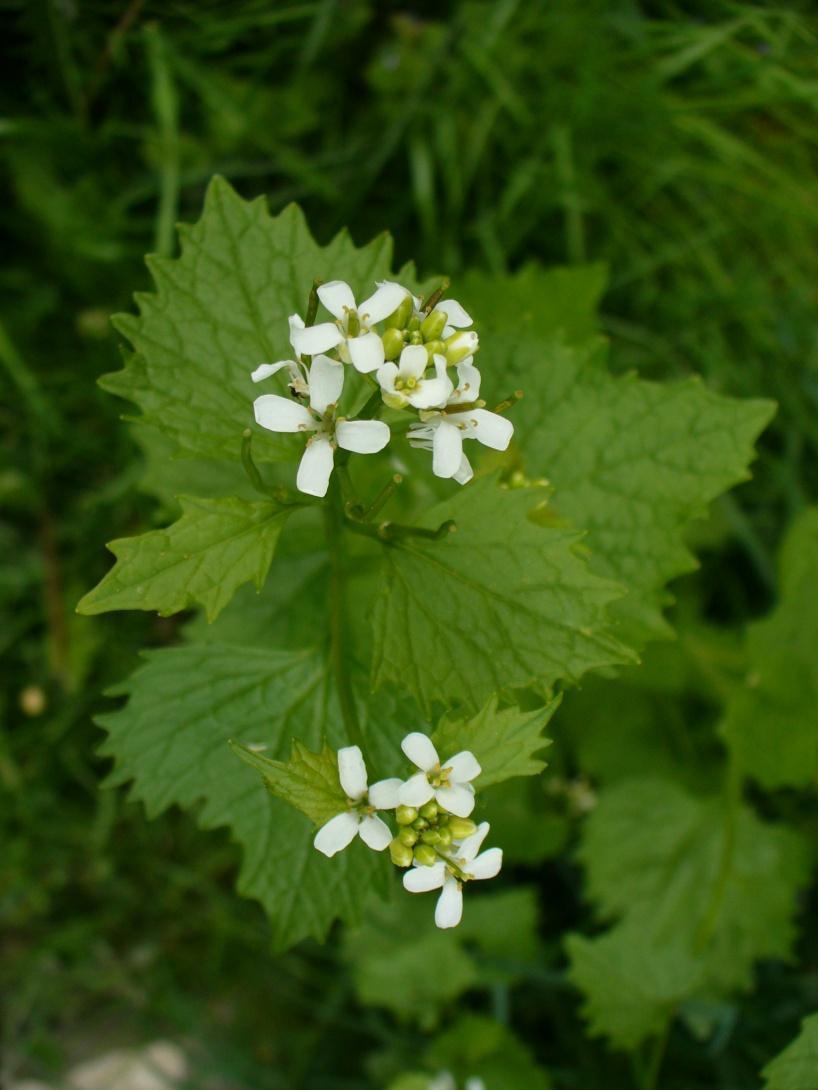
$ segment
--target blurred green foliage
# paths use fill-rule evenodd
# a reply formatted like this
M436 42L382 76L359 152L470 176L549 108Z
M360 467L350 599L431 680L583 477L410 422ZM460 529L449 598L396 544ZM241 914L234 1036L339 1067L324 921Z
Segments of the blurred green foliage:
M194 1038L199 1067L230 1088L377 1087L416 1065L426 1040L382 1008L357 1004L361 986L333 944L266 960L267 929L258 909L232 892L236 852L225 836L197 833L190 818L174 813L150 824L121 791L98 790L107 763L95 757L103 690L133 667L136 647L173 641L175 622L130 615L79 619L73 605L107 568L101 543L162 519L165 483L154 473L142 482L143 458L94 380L117 365L117 341L106 320L146 281L144 252L173 253L175 220L196 218L209 176L223 172L246 197L265 192L274 211L297 199L323 243L344 224L359 242L386 228L395 235L398 263L416 258L421 272L512 271L528 263L607 262L612 283L601 304L616 367L662 378L697 371L719 392L777 399L780 412L766 433L754 481L718 503L694 543L704 567L678 585L678 643L649 651L644 672L619 681L601 700L616 706L623 732L612 745L591 682L555 722L554 777L531 785L532 807L504 816L532 846L515 863L541 890L540 951L470 992L475 1009L515 1026L559 1089L655 1085L658 1053L625 1059L586 1039L565 969L560 937L585 920L579 871L565 852L593 790L576 769L604 782L686 763L683 776L710 788L720 707L744 666L739 631L776 599L776 549L794 515L818 497L818 206L815 200L818 141L818 17L810 3L465 0L448 4L368 3L364 0L111 2L107 0L2 0L5 60L0 98L0 289L0 647L3 651L0 734L2 1078L61 1073L73 1057L104 1042L159 1032ZM745 1090L818 1002L816 954L804 941L799 966L762 965L753 996L689 1009L668 1040L662 1086ZM763 807L814 831L816 817L802 794L780 792ZM478 966L486 951L458 955Z

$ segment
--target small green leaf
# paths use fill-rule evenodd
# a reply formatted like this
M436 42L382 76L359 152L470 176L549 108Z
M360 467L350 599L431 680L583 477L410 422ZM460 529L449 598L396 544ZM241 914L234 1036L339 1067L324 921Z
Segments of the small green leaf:
M180 497L182 516L167 529L153 531L137 537L118 539L108 546L118 560L98 586L85 595L76 608L83 614L93 614L120 609L156 610L162 615L170 615L197 603L204 605L209 620L213 620L228 603L239 586L252 581L260 590L270 566L281 531L292 509L269 502L251 502L233 497L210 499Z
M263 775L265 784L270 792L303 813L316 825L322 825L334 816L346 810L347 800L340 784L336 752L325 745L321 753L314 753L298 741L294 741L290 760L285 762L271 759L236 742L231 743L235 753Z
M803 513L788 533L781 552L781 588L779 604L768 617L750 626L747 641L748 670L742 687L735 689L726 709L723 734L744 770L767 788L787 786L804 787L818 776L818 594L818 508Z
M483 770L474 785L482 789L517 776L535 775L545 768L545 762L533 756L551 743L542 733L562 698L556 698L543 707L530 711L523 711L517 707L499 709L497 697L493 696L476 715L466 719L447 716L442 719L434 734L433 739L442 757L453 755L462 750L469 750L475 754Z
M784 1050L763 1069L762 1074L765 1080L764 1090L818 1090L818 1012L803 1019L799 1034Z
M574 531L536 525L528 515L548 494L541 488L505 489L491 477L480 479L426 513L422 524L431 529L453 519L457 529L442 540L403 538L386 550L384 575L374 614L375 650L372 675L375 686L391 680L408 688L428 715L436 701L479 709L490 695L504 689L534 685L545 691L559 679L575 679L592 668L633 661L634 656L617 641L607 623L606 607L620 592L617 585L592 574L576 550L582 535Z

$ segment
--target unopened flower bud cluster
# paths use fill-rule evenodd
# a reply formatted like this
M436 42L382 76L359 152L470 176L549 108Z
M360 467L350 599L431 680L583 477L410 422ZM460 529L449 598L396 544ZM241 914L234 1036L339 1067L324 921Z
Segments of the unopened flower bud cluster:
M506 450L513 434L513 424L497 413L488 411L480 399L481 375L474 363L480 340L465 309L454 299L431 300L425 305L400 283L379 282L374 293L358 305L349 284L337 280L319 285L316 295L332 319L307 326L298 314L288 319L294 358L260 365L251 374L256 383L283 372L287 375L290 397L264 393L253 402L256 423L272 432L305 434L307 443L297 474L297 487L307 494L323 497L327 491L337 449L363 454L380 452L391 440L389 424L376 418L350 419L337 414L348 366L371 380L374 389L380 389L384 406L414 414L407 433L409 444L432 451L434 474L465 484L474 474L462 447L464 439L473 439L495 450Z
M316 832L314 847L330 857L347 847L357 835L374 851L388 850L395 865L406 870L402 881L406 890L415 893L441 890L434 918L439 928L456 927L462 917L463 905L462 888L469 881L496 877L502 866L502 851L498 848L479 851L489 831L489 823L476 824L469 818L476 804L473 782L482 770L474 754L465 750L442 762L433 743L424 733L412 732L404 738L400 748L418 770L404 780L394 777L369 786L364 758L358 746L343 747L338 753L339 780L347 798L347 808L330 819ZM396 826L393 830L378 814L391 811Z

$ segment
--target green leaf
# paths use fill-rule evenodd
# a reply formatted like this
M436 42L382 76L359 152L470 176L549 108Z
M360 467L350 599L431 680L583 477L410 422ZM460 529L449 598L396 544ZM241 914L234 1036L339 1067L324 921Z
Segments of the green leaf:
M738 802L732 808L724 799L695 797L670 781L644 779L619 782L601 792L598 806L586 821L579 854L587 869L587 889L603 917L619 917L622 922L606 937L572 940L575 979L586 992L595 1032L604 1032L625 1048L656 1030L674 1001L703 989L716 994L750 986L754 962L760 958L788 958L793 941L796 894L807 879L810 861L803 839L793 830L763 822ZM623 978L639 978L652 958L655 968L644 976L635 1013L627 1014L628 1029L623 1028L608 980L599 971L606 962Z
M180 497L182 516L168 528L111 542L108 547L118 560L96 588L85 595L77 607L80 613L92 614L121 609L157 610L161 615L169 615L199 603L205 607L209 621L213 620L228 603L239 586L251 580L260 591L272 560L281 531L292 509L269 502L250 502L237 498L203 499Z
M250 371L261 362L290 358L287 316L295 312L303 315L314 278L347 280L355 291L371 292L375 280L390 278L392 241L384 234L358 250L344 231L323 248L313 240L300 209L291 204L277 217L270 217L264 198L244 202L224 179L216 177L208 188L203 215L194 227L180 227L181 257L174 259L153 256L147 260L157 288L156 294L137 294L140 315L121 314L114 322L136 351L123 370L101 380L106 389L135 403L142 410L141 422L164 433L180 455L238 461L243 428L253 425L252 400L259 392L250 379ZM300 445L297 440L256 429L254 453L260 462L288 458ZM409 287L415 287L411 269L402 270L398 277Z
M323 654L311 651L289 652L210 643L148 653L146 663L118 690L130 696L125 707L100 719L108 733L103 752L116 758L113 783L133 780L132 797L143 801L150 817L173 805L198 808L198 819L203 828L228 827L244 853L238 885L241 893L262 902L270 918L274 944L280 949L310 935L323 940L334 918L359 919L365 890L386 888L389 861L356 842L330 861L312 847L314 829L308 819L265 791L256 773L230 753L230 738L278 761L287 756L293 737L317 750L325 740L336 746L346 742Z
M374 613L375 652L372 678L375 686L391 680L408 688L428 715L436 701L478 710L491 694L505 689L535 685L544 691L561 679L576 679L591 668L632 661L632 654L618 642L608 626L605 606L620 593L616 585L591 573L577 551L581 535L571 530L537 525L528 517L533 507L545 499L543 488L505 489L492 477L477 480L425 514L421 525L434 529L451 518L458 529L441 540L402 538L385 551L384 574Z
M485 307L478 316L481 336L480 357L492 361L492 388L522 389L526 396L514 408L515 436L530 476L544 475L554 487L553 509L587 532L592 570L627 587L629 594L614 606L611 613L622 620L621 639L640 648L651 639L667 637L671 631L661 612L669 600L665 588L668 581L696 567L684 540L690 521L703 515L709 502L725 490L746 479L756 437L772 417L775 406L769 401L732 399L710 392L698 379L662 384L641 380L632 374L613 377L606 368L607 345L601 338L581 340L582 322L599 281L598 269L576 270L572 287L579 301L578 314L567 316L564 335L558 335L560 320L548 301L552 285L549 273L540 273L538 294L535 273L529 273L516 321L511 304L492 309L487 286L480 293Z
M764 1068L762 1074L765 1080L764 1090L818 1090L818 1012L803 1019L799 1035L774 1059Z
M320 753L314 753L298 741L294 741L290 760L286 762L273 760L236 742L231 743L233 750L240 757L262 774L265 784L270 792L304 814L318 827L334 816L346 810L347 799L340 785L337 754L326 745Z
M815 592L818 581L818 508L804 512L789 531L782 549L780 563L780 599L774 611L765 619L750 626L747 641L748 670L743 686L735 690L726 709L723 734L745 772L769 788L786 786L803 787L818 777L818 598Z
M524 711L517 707L498 708L497 696L490 699L477 714L467 719L444 716L432 737L440 753L452 755L464 750L473 751L483 770L474 785L483 788L519 776L535 775L546 767L545 762L533 756L551 742L541 734L559 705L560 698L552 700L545 706L532 711Z

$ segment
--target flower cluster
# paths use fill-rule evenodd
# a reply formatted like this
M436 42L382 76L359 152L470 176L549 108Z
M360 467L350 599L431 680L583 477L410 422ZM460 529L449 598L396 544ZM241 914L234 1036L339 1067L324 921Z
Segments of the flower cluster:
M289 317L290 341L295 358L258 366L250 375L255 383L285 371L291 397L265 393L253 401L256 423L273 432L304 433L308 441L298 469L297 487L307 494L323 497L327 491L337 449L362 454L381 452L392 437L388 423L374 418L385 407L413 414L406 433L411 446L432 450L434 474L464 484L474 475L462 442L470 438L498 451L508 449L514 426L500 414L487 410L480 398L481 376L473 361L480 345L477 333L470 329L472 319L457 301L433 295L425 304L402 285L389 281L378 283L375 292L359 304L348 284L336 280L317 286L317 298L334 320L307 325L298 314ZM351 419L338 413L348 365L365 377L382 396L364 407L362 419Z
M428 1085L428 1090L457 1090L457 1085L452 1075L448 1071L443 1071L431 1079ZM482 1079L478 1077L469 1077L464 1084L464 1090L486 1090L485 1085Z
M398 778L383 780L369 787L365 763L359 746L343 747L338 753L339 780L347 798L347 808L324 824L315 835L314 846L329 857L346 848L357 835L374 851L389 849L394 865L404 869L403 886L414 894L441 889L434 918L438 928L450 928L459 925L463 909L462 887L467 881L494 878L502 866L502 849L480 850L490 828L486 821L478 825L470 819L476 801L472 782L482 770L473 753L465 750L442 762L430 738L416 731L404 738L401 749L418 770L403 781ZM393 811L397 829L394 833L377 812Z

